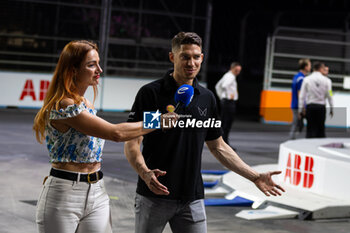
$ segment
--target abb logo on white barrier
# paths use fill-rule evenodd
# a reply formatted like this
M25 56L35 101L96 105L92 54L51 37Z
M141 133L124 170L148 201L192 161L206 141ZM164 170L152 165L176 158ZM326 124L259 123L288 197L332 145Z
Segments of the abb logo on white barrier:
M36 94L34 88L33 82L31 79L27 79L26 81L23 89L20 96L20 100L22 100L27 96L31 97L33 101L36 101L37 99ZM46 95L50 82L46 80L40 80L40 87L38 99L39 101L43 101Z
M303 165L303 170L300 168L302 163L302 158L300 155L296 154L294 156L294 162L292 167L292 157L291 153L289 153L288 158L285 175L284 179L285 183L288 178L290 183L296 186L298 186L300 183L303 176L303 187L306 188L311 188L313 184L314 180L313 165L314 167L314 161L313 157L305 156L304 167Z

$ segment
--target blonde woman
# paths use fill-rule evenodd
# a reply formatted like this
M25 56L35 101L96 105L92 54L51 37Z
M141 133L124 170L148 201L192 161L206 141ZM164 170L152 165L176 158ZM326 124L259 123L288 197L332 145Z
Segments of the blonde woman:
M143 129L142 122L130 123L112 124L96 116L96 111L92 103L85 99L84 95L88 87L92 85L96 97L98 83L102 70L99 64L99 57L97 45L88 41L72 41L65 46L60 56L42 108L35 117L33 129L35 131L37 140L41 143L46 142L52 167L48 178L44 180L44 185L37 204L36 221L40 232L60 233L91 232L101 233L106 232L111 232L111 222L109 198L105 190L101 168L101 161L104 139L112 140L118 142L129 140L153 131L149 129Z

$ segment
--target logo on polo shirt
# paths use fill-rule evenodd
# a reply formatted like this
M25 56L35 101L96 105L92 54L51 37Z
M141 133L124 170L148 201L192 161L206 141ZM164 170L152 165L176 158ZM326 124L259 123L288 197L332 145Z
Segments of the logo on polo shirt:
M143 113L143 127L146 129L160 129L161 127L160 118L161 114L158 109L156 112L152 111L147 111Z
M198 107L198 109L200 116L206 116L207 114L207 108L203 109L203 110Z

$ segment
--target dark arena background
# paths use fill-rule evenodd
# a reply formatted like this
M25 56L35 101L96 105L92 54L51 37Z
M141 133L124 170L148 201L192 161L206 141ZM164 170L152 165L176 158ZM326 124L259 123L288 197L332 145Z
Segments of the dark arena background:
M138 0L124 1L120 0L62 1L49 0L2 0L1 4L0 39L0 69L11 71L52 72L60 51L67 42L73 39L88 39L98 42L100 47L102 66L104 70L104 76L124 76L132 78L139 77L153 79L160 77L164 71L171 66L167 56L170 46L170 40L178 31L196 31L204 40L203 50L206 58L199 79L207 84L209 89L214 90L214 85L228 69L231 61L238 61L244 66L238 80L240 97L238 105L238 114L255 120L259 119L260 92L263 88L267 39L275 33L278 28L285 27L304 29L330 30L336 33L349 31L349 2L338 0L255 1L251 0L245 1L172 1L158 0L154 1ZM291 70L297 70L296 59L283 62L282 66ZM350 37L344 36L340 40L347 42ZM331 72L341 72L330 66Z

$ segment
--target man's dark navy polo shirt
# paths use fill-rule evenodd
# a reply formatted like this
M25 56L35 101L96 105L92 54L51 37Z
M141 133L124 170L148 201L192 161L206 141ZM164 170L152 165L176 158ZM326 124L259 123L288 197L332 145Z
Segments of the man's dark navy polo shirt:
M137 193L150 197L155 197L185 201L191 201L204 198L204 189L201 174L201 158L204 142L216 139L221 136L221 128L175 128L165 131L157 130L144 136L143 143L143 155L146 163L149 169L159 169L167 172L165 176L158 177L159 181L168 188L170 194L166 196L157 195L151 192L143 180L139 176L137 188ZM140 89L136 97L129 117L128 122L132 122L143 121L143 111L155 111L159 110L162 113L167 113L167 106L170 105L176 106L174 99L174 95L178 87L169 70L163 78L147 84ZM192 101L187 107L181 109L177 114L186 115L204 121L210 118L218 120L217 110L215 97L211 91L201 86L195 78L193 82L194 94Z

